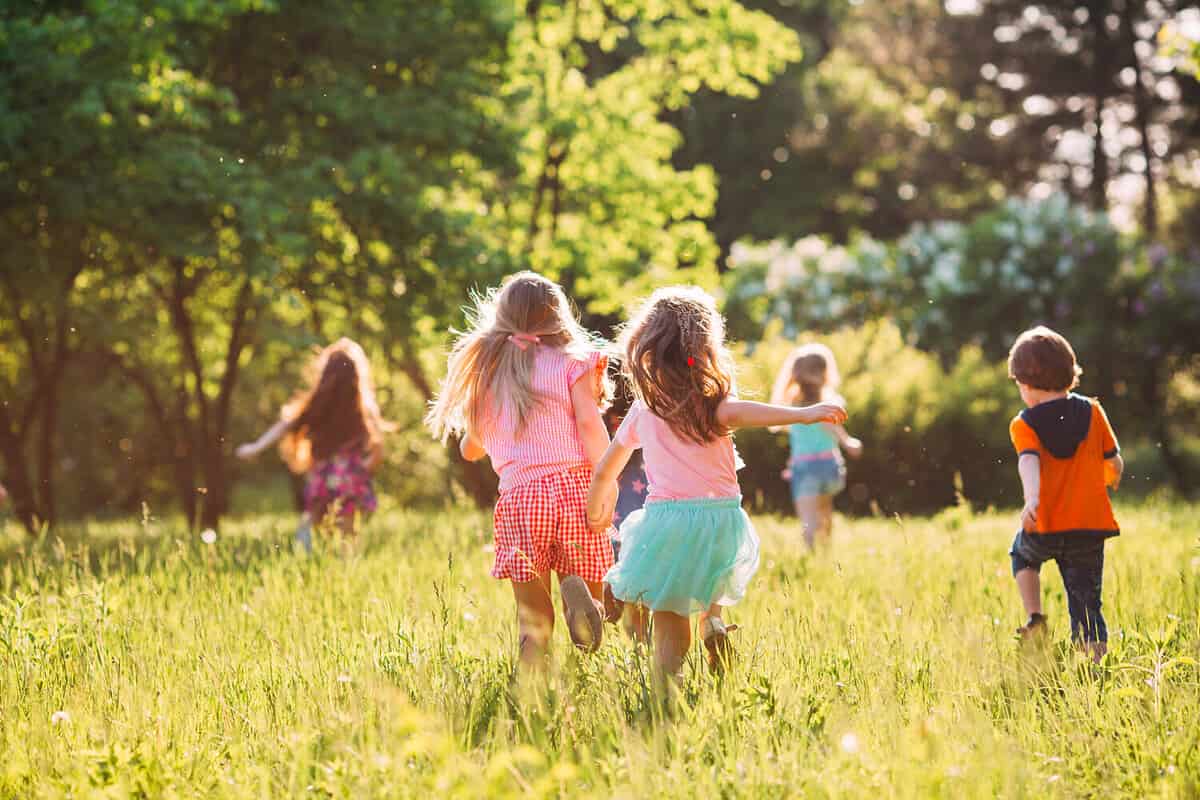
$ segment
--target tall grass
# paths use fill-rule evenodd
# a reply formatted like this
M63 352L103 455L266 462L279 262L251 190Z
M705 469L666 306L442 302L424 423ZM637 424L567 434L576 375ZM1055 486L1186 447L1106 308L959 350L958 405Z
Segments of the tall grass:
M1022 615L1006 562L1014 515L974 515L960 508L933 519L840 520L834 549L825 557L805 557L792 520L760 518L764 560L746 602L732 611L741 663L719 684L692 661L676 703L666 703L652 691L647 656L612 628L598 655L579 659L558 629L552 672L542 681L514 682L514 606L508 585L487 578L489 521L484 514L387 511L372 520L358 554L347 558L330 548L305 558L290 549L291 518L264 516L232 522L211 546L171 521L92 526L85 537L24 544L12 529L0 557L0 797L427 797L432 796L815 797L1196 796L1200 786L1200 507L1161 505L1118 509L1126 534L1109 544L1105 594L1113 651L1104 667L1092 668L1066 645L1066 603L1053 566L1043 571L1054 639L1045 651L1021 651L1011 636Z

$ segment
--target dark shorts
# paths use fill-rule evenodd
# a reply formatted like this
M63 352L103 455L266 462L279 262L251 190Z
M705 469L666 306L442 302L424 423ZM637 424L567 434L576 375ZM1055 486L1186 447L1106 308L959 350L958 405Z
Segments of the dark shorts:
M1042 564L1052 559L1057 563L1067 596L1073 639L1088 642L1107 642L1107 627L1101 611L1101 598L1105 535L1098 532L1072 532L1052 534L1031 534L1021 531L1015 537L1010 552L1013 575L1024 569L1032 569L1039 572Z

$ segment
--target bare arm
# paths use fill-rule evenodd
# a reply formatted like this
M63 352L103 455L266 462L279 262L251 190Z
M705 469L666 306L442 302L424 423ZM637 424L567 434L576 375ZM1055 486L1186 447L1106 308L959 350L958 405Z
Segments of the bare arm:
M618 493L617 479L631 457L633 449L614 440L608 446L596 467L588 496L587 507L587 516L589 528L594 532L600 533L607 529L611 523Z
M462 436L460 442L460 452L464 459L471 463L482 459L486 456L486 452L480 441L471 432L467 431Z
M863 446L861 441L855 437L851 436L841 424L826 424L826 427L832 432L841 448L852 458L857 458L862 454Z
M717 419L720 424L730 429L750 427L766 427L796 424L814 424L822 422L837 424L844 422L847 417L844 407L839 404L826 402L802 407L770 404L748 401L729 399L722 403L717 411Z
M1025 453L1019 457L1018 470L1022 485L1024 497L1024 507L1021 513L1021 522L1023 530L1031 531L1036 529L1037 511L1039 504L1040 480L1040 458L1034 453Z
M1111 487L1114 491L1118 490L1123 472L1124 466L1123 458L1118 454L1106 459L1105 460L1105 478L1107 485Z
M235 452L238 458L248 460L256 456L264 450L279 441L291 426L291 421L282 419L277 422L256 440L251 443L240 445Z
M595 377L591 379L579 379L571 387L570 392L577 428L586 456L593 466L599 463L609 445L609 436L601 415L596 397Z

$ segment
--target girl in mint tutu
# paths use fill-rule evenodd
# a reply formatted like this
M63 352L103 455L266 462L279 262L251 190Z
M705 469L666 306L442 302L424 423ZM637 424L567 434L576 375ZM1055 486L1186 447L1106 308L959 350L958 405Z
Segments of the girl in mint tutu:
M649 489L645 506L621 521L621 556L604 578L619 600L644 604L652 611L655 664L666 675L677 675L691 644L690 614L700 613L700 632L711 668L721 670L731 654L722 609L739 601L759 564L759 540L742 506L736 471L741 466L731 435L736 428L844 422L845 410L834 402L801 407L743 401L736 399L733 361L724 343L724 324L712 297L697 287L677 287L656 290L622 331L623 369L636 399L596 468L588 499L588 523L595 532L610 526L618 494L617 478L637 448L642 450Z

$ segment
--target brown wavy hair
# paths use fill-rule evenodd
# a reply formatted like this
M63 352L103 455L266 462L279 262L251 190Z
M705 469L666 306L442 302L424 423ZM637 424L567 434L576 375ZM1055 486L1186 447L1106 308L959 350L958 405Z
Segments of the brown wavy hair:
M457 336L449 356L447 372L425 418L426 423L440 441L468 431L478 434L493 408L511 408L516 414L519 431L540 401L532 387L532 372L538 347L552 347L580 357L597 348L598 342L583 329L563 291L556 283L534 272L524 271L508 276L499 287L473 297L473 307L468 310L468 330L452 332ZM603 409L611 396L611 382L604 378L597 400ZM536 337L537 342L512 341L514 335Z
M1069 391L1077 387L1082 371L1078 364L1072 347L1065 337L1043 325L1022 332L1011 348L1008 363L1009 377L1034 388L1046 391Z
M623 329L619 340L624 356L623 370L632 385L634 396L682 438L701 444L729 435L730 431L717 421L717 408L736 391L732 357L724 344L724 322L712 297L698 287L669 287L655 291Z
M295 473L304 473L315 463L326 460L345 448L357 446L367 453L378 454L384 433L393 427L382 418L377 404L368 362L361 346L347 338L342 338L318 353L307 369L309 387L295 396L283 409L282 417L291 424L281 443L281 451L285 461Z

